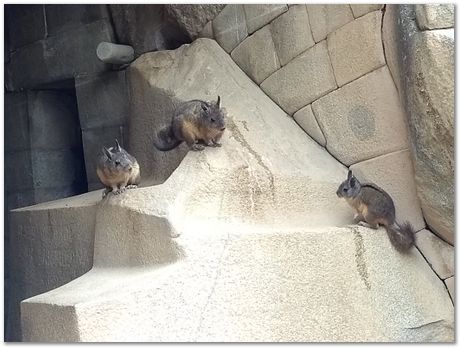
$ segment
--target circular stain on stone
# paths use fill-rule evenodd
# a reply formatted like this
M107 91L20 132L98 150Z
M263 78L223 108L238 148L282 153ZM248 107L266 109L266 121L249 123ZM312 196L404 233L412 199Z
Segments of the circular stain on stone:
M375 117L372 111L371 111L364 106L358 105L351 109L348 115L348 123L353 133L359 140L364 141L372 137L375 133Z

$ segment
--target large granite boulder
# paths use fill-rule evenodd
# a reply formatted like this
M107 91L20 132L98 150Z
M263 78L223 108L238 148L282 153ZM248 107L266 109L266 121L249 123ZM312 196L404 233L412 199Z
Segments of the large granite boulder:
M391 5L388 10L391 20L384 21L384 39L390 67L406 109L411 137L411 141L418 195L426 222L431 229L451 244L454 242L454 82L454 54L455 50L454 29L418 31L416 12L413 5L401 5L396 7ZM447 11L446 26L451 22L449 11Z

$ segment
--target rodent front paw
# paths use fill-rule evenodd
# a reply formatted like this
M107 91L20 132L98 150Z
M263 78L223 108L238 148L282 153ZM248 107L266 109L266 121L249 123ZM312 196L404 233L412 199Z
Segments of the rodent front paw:
M200 151L204 150L205 147L203 145L199 144L195 144L190 148L194 151Z

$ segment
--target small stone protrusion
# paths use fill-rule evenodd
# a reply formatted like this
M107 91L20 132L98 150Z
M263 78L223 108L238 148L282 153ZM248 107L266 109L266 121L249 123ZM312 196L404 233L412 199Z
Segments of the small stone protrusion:
M115 44L108 42L101 42L98 46L96 52L97 56L102 62L112 64L126 64L132 62L134 59L134 50L132 46L126 45Z

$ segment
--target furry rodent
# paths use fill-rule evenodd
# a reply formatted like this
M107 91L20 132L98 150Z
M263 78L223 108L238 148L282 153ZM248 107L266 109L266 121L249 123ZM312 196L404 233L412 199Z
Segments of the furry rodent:
M140 168L136 159L120 146L117 140L115 139L116 146L108 148L103 147L97 161L97 175L106 188L103 194L103 198L109 191L116 195L125 191L125 189L135 188L140 182Z
M387 192L373 184L361 184L350 169L347 179L341 183L336 193L338 197L343 197L356 212L354 218L355 222L364 221L373 228L377 228L381 225L385 226L389 239L396 249L402 252L408 251L415 243L414 229L408 221L400 225L395 220L395 208L393 200Z
M200 100L192 100L182 103L175 111L171 124L161 129L154 140L154 146L161 151L168 151L173 149L185 141L191 150L200 151L204 149L204 145L215 147L222 145L218 142L222 136L225 129L225 109L220 106L220 96L218 96L217 102L213 103Z

